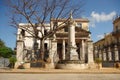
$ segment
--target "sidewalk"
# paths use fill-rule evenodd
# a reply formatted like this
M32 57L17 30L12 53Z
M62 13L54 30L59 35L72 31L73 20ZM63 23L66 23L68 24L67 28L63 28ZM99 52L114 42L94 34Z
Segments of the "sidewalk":
M35 74L47 74L52 73L50 74L57 73L59 74L60 73L65 73L70 74L71 73L84 74L120 74L120 69L112 68L108 68L96 69L92 69L78 70L70 70L56 69L46 69L36 68L33 68L29 69L0 69L0 74L3 73L22 73L26 74L30 73Z

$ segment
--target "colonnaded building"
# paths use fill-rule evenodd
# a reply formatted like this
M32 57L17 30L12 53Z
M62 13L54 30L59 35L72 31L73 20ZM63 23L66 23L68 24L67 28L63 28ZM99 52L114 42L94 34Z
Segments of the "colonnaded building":
M45 52L47 57L48 56L51 60L50 64L54 66L55 68L55 65L58 61L63 60L75 60L82 61L84 63L93 63L93 46L91 38L91 33L90 33L88 25L89 21L88 19L82 19L84 18L77 19L73 19L71 16L71 19L67 21L70 22L68 21L73 22L68 25L64 24L62 24L66 27L59 31L58 30L54 36L54 38L52 37L47 38L44 43L45 47ZM25 64L27 68L35 66L30 64L31 62L36 60L38 58L36 57L40 52L39 53L40 45L40 41L35 39L35 38L30 35L24 28L23 26L30 26L29 24L25 23L20 23L19 26L17 34L16 51L17 61L15 65L16 68L20 65L24 63ZM51 22L52 25L57 24L55 23L59 24L67 19L59 19L58 18L57 23L55 19L52 19ZM44 31L44 29L42 30L45 35L45 30L46 31L48 31L50 28L50 24L45 23L46 27L46 28ZM38 47L36 51L35 46L35 45L37 41ZM42 28L38 26L39 30L40 29ZM71 29L68 28L71 26ZM39 35L41 35L40 33ZM70 47L71 46L73 47Z
M94 43L94 58L98 58L102 59L103 65L104 66L108 67L113 66L114 66L114 63L119 62L120 62L120 16L118 16L113 22L113 31L111 33L107 34L105 34L104 38Z

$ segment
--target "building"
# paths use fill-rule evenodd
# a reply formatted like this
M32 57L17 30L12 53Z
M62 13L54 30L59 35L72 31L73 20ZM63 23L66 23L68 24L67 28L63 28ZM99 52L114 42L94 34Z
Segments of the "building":
M24 27L29 27L30 25L26 23L20 23L19 26L17 36L16 49L17 61L15 67L17 68L19 65L24 64L29 68L30 67L34 67L31 64L31 62L36 60L38 56L40 47L40 40L36 40L32 35L24 30ZM57 31L55 35L52 37L47 38L44 43L45 51L45 57L49 57L50 59L50 63L51 67L55 67L55 63L61 60L67 60L67 52L68 54L70 50L68 50L68 45L72 45L73 44L68 44L69 40L68 39L68 35L73 35L72 34L73 30L70 34L68 34L68 29L69 25L66 24L62 24L62 26L66 26L64 28L59 31ZM79 60L83 60L85 63L89 62L93 62L92 57L93 52L93 48L91 38L91 34L88 27L89 20L88 19L84 19L80 18L81 19L72 19L74 23L75 24L71 24L70 22L70 26L74 26L72 27L75 28L75 41L73 45L77 46L76 47L77 55L77 59ZM59 24L60 24L66 20L67 19L59 19L58 18L57 23L55 19L52 19L51 22L52 25ZM47 29L42 29L42 30L44 33L44 35L46 31L50 29L50 24L45 24L46 28ZM38 25L37 29L41 30L41 29L40 25ZM42 36L40 35L42 34L38 33L39 36ZM36 46L37 43L37 48ZM91 53L92 53L92 54L88 54ZM72 38L71 39L72 41ZM90 45L92 46L89 46Z
M114 63L119 62L120 62L120 17L117 17L113 22L113 31L111 33L107 34L105 34L104 38L94 43L94 59L97 58L98 58L102 59L103 65L103 66L107 66L105 67L110 66L114 66Z

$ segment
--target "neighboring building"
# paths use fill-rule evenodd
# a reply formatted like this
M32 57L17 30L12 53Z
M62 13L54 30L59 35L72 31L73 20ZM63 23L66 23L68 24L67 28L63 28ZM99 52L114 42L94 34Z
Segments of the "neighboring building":
M17 59L16 66L17 68L20 64L25 63L29 63L37 59L37 55L39 54L40 45L40 41L35 39L35 38L30 35L29 33L24 30L23 25L24 27L29 26L31 25L28 24L20 23L19 26L17 36L16 51ZM53 63L53 64L58 60L66 60L66 53L68 52L68 48L67 46L71 44L68 44L68 27L70 27L65 24L62 24L66 27L65 28L57 32L56 33L53 40L53 38L50 38L52 37L46 39L44 45L45 45L45 49L46 53L45 57L47 56L51 59L51 63ZM75 40L77 48L78 58L80 60L82 60L87 63L89 58L88 57L89 54L87 54L93 50L90 51L88 46L88 42L91 41L91 34L88 28L88 26L89 20L87 19L74 19L74 26L73 24L71 25L75 27ZM51 22L52 25L59 24L64 21L67 19L61 19L57 20L57 22L53 19ZM45 31L43 28L44 34L46 33L44 32L50 29L50 24L45 24L47 28L46 29ZM38 46L36 49L35 46L36 42L38 45ZM38 29L40 29L42 28L38 26ZM90 45L91 49L93 48ZM41 35L40 33L39 35Z
M114 63L119 62L120 62L120 17L117 17L113 22L113 32L109 33L110 34L105 34L104 38L94 43L94 59L97 58L98 58L102 59L103 65L104 66L114 66Z

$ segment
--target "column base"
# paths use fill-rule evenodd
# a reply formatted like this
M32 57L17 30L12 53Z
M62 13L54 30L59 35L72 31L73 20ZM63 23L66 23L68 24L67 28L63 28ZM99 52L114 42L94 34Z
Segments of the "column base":
M78 57L78 55L76 54L71 54L70 56L70 60L79 60Z
M71 49L71 50L69 54L70 54L70 60L79 60L78 57L78 53L77 53L75 48Z
M46 69L54 69L55 67L54 63L46 63L45 66Z
M88 63L87 65L84 61L76 60L61 60L61 62L60 60L56 66L56 69L66 69L75 70L88 69Z
M21 64L21 62L16 62L14 66L15 69L19 69L18 68Z
M30 68L30 63L28 63L16 62L14 68L17 69L25 69L23 68L27 69Z

